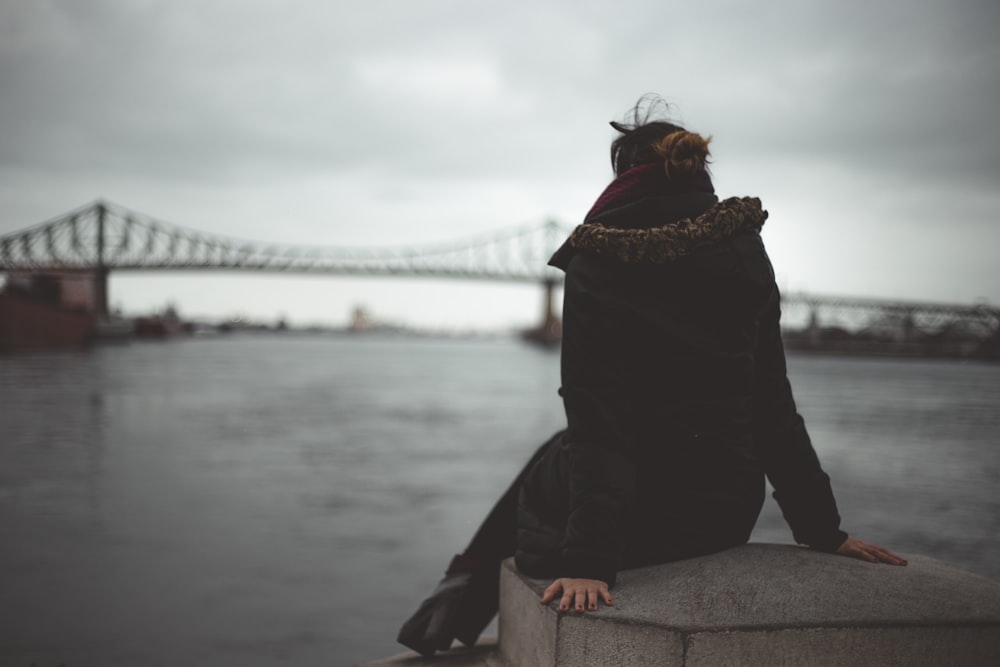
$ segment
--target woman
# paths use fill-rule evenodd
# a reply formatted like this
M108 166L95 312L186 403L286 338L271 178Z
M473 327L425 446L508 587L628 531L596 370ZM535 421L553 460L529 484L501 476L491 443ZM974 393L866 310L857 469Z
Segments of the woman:
M649 120L649 108L641 99L629 124L611 123L619 134L610 147L615 178L549 263L565 271L561 390L568 426L542 446L498 503L464 553L456 556L439 586L401 630L398 641L427 656L449 647L454 637L471 646L496 612L499 561L513 555L518 568L529 576L555 579L541 598L542 605L559 598L559 610L596 611L599 600L609 606L617 571L712 553L747 542L764 500L766 475L796 541L813 549L903 566L900 556L843 533L829 480L820 465L791 395L779 327L779 293L759 232L768 215L757 198L717 199L708 170L709 140L665 120Z

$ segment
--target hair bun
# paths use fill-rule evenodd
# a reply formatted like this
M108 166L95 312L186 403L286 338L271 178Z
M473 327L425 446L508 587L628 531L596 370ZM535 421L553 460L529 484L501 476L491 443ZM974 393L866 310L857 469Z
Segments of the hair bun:
M696 133L681 130L668 134L653 145L653 149L664 161L664 168L668 178L691 176L704 169L710 154L708 146L711 141L712 137L705 138Z

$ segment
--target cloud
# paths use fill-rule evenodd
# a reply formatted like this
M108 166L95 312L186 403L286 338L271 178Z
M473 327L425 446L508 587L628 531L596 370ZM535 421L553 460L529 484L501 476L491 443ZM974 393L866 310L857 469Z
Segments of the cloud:
M1000 6L984 1L753 3L717 0L685 5L639 0L618 3L552 0L499 4L452 0L337 2L102 0L84 3L52 0L0 4L0 233L34 222L101 195L159 217L225 234L328 244L436 241L555 215L576 222L609 178L607 121L621 116L644 92L657 91L674 104L676 119L713 136L716 183L722 194L760 193L776 211L813 212L815 224L838 225L846 254L851 237L877 229L929 229L948 217L955 244L967 248L976 276L994 275L977 250L1000 243L993 226L1000 212L1000 139L993 117L1000 101ZM813 276L806 239L779 225L770 233L776 246L791 248L784 262L795 275ZM889 249L894 240L887 232L864 237L873 247ZM913 256L927 262L936 248L920 244ZM904 291L910 266L903 266L895 279Z

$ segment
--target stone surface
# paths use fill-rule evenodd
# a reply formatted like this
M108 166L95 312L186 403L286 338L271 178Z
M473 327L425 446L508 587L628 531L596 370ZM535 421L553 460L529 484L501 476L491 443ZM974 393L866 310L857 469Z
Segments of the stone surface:
M500 588L501 610L508 609L506 613L501 612L498 625L500 636L515 637L517 641L509 641L500 648L501 660L510 665L554 664L556 654L557 629L560 617L549 608L539 604L540 592L536 595L537 587L525 587L526 580L520 576L512 562L508 561L502 565Z
M612 664L616 667L642 667L650 664L650 656L656 656L656 665L666 667L684 664L684 639L682 634L651 625L612 622L595 614L587 615L566 614L560 619L557 637L555 661L527 663L515 661L506 663L512 665L597 665ZM607 656L613 656L614 663L607 663Z
M497 662L497 637L483 637L474 647L466 648L456 641L448 652L436 654L434 658L425 658L414 652L410 651L387 658L361 664L356 667L504 667Z
M708 556L619 573L614 608L602 607L596 612L559 614L553 602L538 619L538 598L549 582L525 578L508 562L504 564L500 632L500 658L508 665L522 667L565 665L842 665L877 664L938 665L1000 665L1000 583L921 556L908 557L908 567L878 565L789 545L751 544ZM524 620L506 622L506 616L520 617Z
M462 653L450 652L427 662L412 654L368 665L451 665L493 667L615 666L836 665L880 664L931 665L1000 665L1000 583L924 557L908 556L908 567L878 565L788 545L750 544L713 555L620 573L614 593L616 606L586 613L558 613L556 602L544 607L537 602L548 581L525 578L510 561L504 563L501 579L500 641Z
M903 666L1000 666L1000 643L998 639L998 627L969 628L956 627L848 628L826 628L738 632L695 633L689 637L684 665L688 667L715 667L729 665L779 665L821 667L898 665Z

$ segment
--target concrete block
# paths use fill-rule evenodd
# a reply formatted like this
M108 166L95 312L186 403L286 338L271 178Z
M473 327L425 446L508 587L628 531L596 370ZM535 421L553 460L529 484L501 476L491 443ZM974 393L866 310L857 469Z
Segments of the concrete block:
M468 653L443 654L432 663L471 667L595 667L773 665L801 666L900 665L919 667L926 665L1000 666L1000 583L927 558L908 555L908 567L878 565L788 545L749 544L712 555L619 573L614 607L586 613L558 613L556 602L544 607L537 602L549 581L526 578L508 561L502 564L499 642ZM429 665L411 654L373 665Z
M540 595L549 582L545 583L523 577L516 569L511 559L502 564L500 587L500 610L498 628L500 639L500 659L506 665L554 665L556 658L556 642L560 617L551 606L545 607L539 604Z
M1000 666L1000 633L996 627L914 627L905 628L824 628L739 632L694 633L689 637L685 665L689 667L725 667L731 665L757 665L799 667L856 667L860 665L895 666Z
M599 665L612 664L618 667L643 667L650 664L650 656L656 656L656 665L664 667L679 667L684 664L684 644L682 635L657 626L633 624L614 621L593 614L589 616L566 614L559 621L557 653L554 665Z
M789 545L750 544L713 555L619 573L614 608L601 607L597 612L559 614L554 603L542 608L537 599L550 582L522 576L510 561L504 563L501 578L500 660L511 667L671 665L842 665L875 664L936 665L1000 665L1000 583L927 558L910 556L908 567L878 565Z

